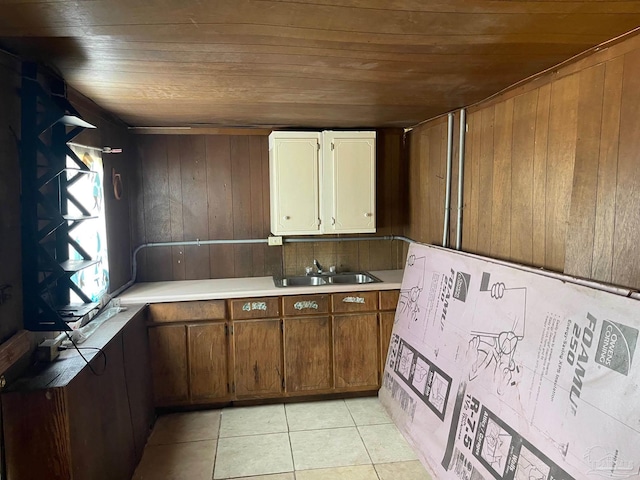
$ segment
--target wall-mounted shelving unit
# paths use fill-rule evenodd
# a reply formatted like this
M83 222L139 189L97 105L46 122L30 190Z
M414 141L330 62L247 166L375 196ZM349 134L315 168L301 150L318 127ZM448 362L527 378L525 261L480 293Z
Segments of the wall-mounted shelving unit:
M92 301L71 278L75 273L97 263L68 233L84 221L95 218L91 213L69 190L81 177L94 174L66 144L87 128L97 128L81 118L78 112L66 99L66 86L61 79L52 79L47 89L39 79L37 64L28 62L23 64L21 89L22 111L20 150L21 173L22 251L24 310L24 324L26 329L40 331L69 330L66 320L77 318L74 311L85 310ZM73 308L70 304L70 295L72 291L85 303ZM70 247L77 251L82 260L74 260L69 258ZM81 214L68 214L68 203L73 204ZM67 167L67 157L72 158L75 168Z

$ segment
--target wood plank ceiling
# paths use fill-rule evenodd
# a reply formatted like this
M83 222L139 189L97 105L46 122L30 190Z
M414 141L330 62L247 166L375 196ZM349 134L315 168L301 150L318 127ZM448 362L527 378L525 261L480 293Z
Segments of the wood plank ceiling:
M399 0L63 0L1 0L0 5L0 46L11 52L44 61L59 71L70 85L132 126L175 126L179 125L337 127L405 127L482 99L518 81L640 25L640 1Z

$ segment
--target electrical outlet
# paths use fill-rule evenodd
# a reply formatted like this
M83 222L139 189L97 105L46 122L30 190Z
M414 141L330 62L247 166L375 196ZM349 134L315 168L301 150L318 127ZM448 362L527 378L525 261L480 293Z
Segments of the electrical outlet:
M268 245L271 246L280 246L283 244L281 236L269 236L268 239Z

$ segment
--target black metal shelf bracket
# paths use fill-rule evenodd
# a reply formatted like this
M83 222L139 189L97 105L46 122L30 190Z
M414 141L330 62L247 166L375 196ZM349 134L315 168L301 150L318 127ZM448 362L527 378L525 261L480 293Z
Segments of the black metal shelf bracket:
M25 329L36 331L57 331L70 329L65 320L72 290L86 304L90 304L90 300L71 279L74 273L97 263L68 233L82 222L95 217L67 189L86 174L94 174L66 144L86 129L95 127L81 118L79 113L66 99L66 87L63 80L46 78L49 84L46 89L40 80L37 63L25 62L22 66L20 162L21 167L22 249L24 323ZM70 246L80 254L83 260L69 260ZM69 201L81 212L71 216L66 208ZM72 158L75 168L67 168L67 157Z

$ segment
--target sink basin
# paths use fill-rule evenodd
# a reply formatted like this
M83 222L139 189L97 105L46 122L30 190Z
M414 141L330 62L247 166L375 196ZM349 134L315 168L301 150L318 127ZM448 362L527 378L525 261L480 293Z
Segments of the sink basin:
M326 278L321 276L294 276L286 277L279 279L274 278L274 282L277 287L308 286L324 285L328 283Z
M292 276L280 278L274 278L274 283L276 287L315 286L333 284L351 284L355 285L368 283L381 282L381 280L367 272L347 272L343 273L320 274L308 275Z
M380 282L380 280L372 275L366 272L360 272L356 273L342 273L333 275L328 277L329 283L334 284L360 284L369 283Z

